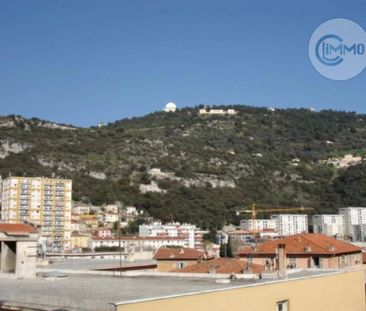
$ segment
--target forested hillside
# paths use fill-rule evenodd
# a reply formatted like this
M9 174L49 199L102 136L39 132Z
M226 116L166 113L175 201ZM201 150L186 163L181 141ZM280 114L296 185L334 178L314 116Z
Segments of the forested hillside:
M316 212L332 212L342 205L366 205L366 168L363 160L341 168L326 161L330 158L339 159L348 154L364 158L366 149L366 116L353 113L329 111L314 112L304 109L273 110L243 106L227 106L215 108L236 109L239 113L234 116L202 116L198 114L198 107L182 109L174 113L157 112L144 117L119 120L104 127L79 128L36 119L25 119L19 116L0 117L0 173L4 178L9 175L49 176L53 173L73 179L74 200L89 202L97 205L117 200L144 208L151 215L166 220L189 221L205 227L219 227L226 223L238 221L235 210L253 203L277 206L313 206Z

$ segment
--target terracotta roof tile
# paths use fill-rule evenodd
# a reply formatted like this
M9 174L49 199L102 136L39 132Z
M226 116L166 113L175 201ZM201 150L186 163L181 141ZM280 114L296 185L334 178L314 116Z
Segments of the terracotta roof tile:
M190 248L170 248L160 247L155 253L153 257L153 259L158 260L197 260L206 256L204 252L196 249ZM210 257L206 259L211 259L214 257Z
M37 230L30 226L25 224L16 224L2 223L4 224L0 224L0 232L3 232L9 234L20 234L33 233L37 233Z
M293 254L312 255L316 254L321 255L333 255L340 254L361 252L361 248L349 243L321 234L298 234L279 239L266 242L260 244L255 248L248 246L241 248L239 252L239 256L244 257L247 255L251 255L255 254L260 255L275 255L277 246L280 244L286 244L286 254L292 255Z
M171 272L194 273L209 273L232 274L240 274L246 271L257 274L264 272L264 266L257 264L251 264L241 259L233 258L217 258L212 260L203 262L193 265L187 266L181 269L176 269Z

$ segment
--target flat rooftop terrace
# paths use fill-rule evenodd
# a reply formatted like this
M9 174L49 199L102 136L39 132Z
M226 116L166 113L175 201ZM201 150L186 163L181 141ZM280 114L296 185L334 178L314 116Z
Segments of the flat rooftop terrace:
M56 279L41 278L29 279L18 279L0 276L0 310L2 305L17 305L40 310L71 310L100 311L114 310L114 303L126 303L138 300L155 299L176 295L191 294L228 288L257 285L278 280L272 277L260 279L243 279L233 280L228 284L216 283L215 279L202 278L149 276L123 277L99 275L77 275L72 274L67 277ZM333 271L300 271L289 275L286 280L297 278L308 277L329 273Z
M44 266L39 266L39 268L62 270L66 269L69 270L93 270L116 267L115 268L119 267L119 263L120 263L118 259L102 259L80 258L75 258L63 259L56 258L58 259L49 259L52 263L48 265ZM122 263L122 267L126 267L140 265L144 265L153 264L156 262L153 260L146 260L128 261L124 260Z

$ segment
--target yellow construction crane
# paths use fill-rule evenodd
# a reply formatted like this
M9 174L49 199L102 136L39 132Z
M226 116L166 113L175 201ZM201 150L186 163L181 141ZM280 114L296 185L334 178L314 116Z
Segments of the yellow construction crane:
M304 206L298 207L287 207L281 206L277 208L272 207L268 208L263 208L257 209L255 203L253 203L250 209L242 209L237 211L236 214L240 216L240 213L250 213L253 221L253 226L255 227L254 223L255 224L257 213L262 213L283 212L296 212L311 211L314 209L310 207L302 207Z

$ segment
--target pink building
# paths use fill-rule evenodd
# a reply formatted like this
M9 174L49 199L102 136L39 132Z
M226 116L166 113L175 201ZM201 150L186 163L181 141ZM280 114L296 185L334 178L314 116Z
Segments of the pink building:
M331 269L342 268L362 264L362 257L361 248L349 243L320 234L297 234L281 239L273 240L259 244L255 247L251 246L245 246L238 251L239 257L244 258L250 262L264 265L267 271L277 270L277 259L276 252L280 244L285 244L286 262L287 269L306 268L318 268Z
M112 234L110 229L108 228L98 228L95 233L96 237L101 238L108 238L112 237Z

